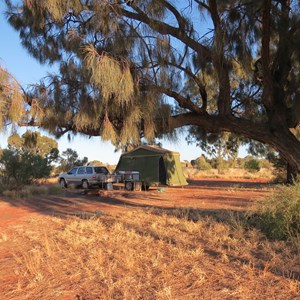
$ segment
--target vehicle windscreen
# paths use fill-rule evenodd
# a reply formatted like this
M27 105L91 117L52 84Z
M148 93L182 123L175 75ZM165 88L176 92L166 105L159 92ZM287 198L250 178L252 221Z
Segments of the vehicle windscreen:
M71 175L77 174L76 173L78 168L76 168L78 167L74 168L67 172L69 173L66 174Z

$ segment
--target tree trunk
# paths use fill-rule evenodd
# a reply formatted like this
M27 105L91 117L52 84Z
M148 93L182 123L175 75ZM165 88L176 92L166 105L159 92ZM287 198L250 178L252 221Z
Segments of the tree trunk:
M279 134L275 134L273 140L274 144L270 143L270 145L274 147L280 154L284 158L287 163L287 183L293 183L297 178L300 173L300 141L288 130L282 130Z
M292 184L296 182L300 172L296 172L298 171L294 168L288 163L287 164L287 180L286 180L288 184Z

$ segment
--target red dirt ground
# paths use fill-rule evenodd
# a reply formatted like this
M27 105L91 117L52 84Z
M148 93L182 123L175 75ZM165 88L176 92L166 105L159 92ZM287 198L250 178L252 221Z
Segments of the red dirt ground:
M99 213L116 214L137 208L196 208L208 211L219 210L224 210L241 211L249 209L255 200L266 196L273 187L265 180L234 180L212 179L199 179L197 180L191 180L189 186L179 187L168 187L152 188L148 191L142 191L128 192L123 190L101 191L93 190L86 194L81 190L66 190L59 195L51 196L37 196L27 199L13 199L5 197L0 197L0 241L13 234L13 230L29 225L28 219L33 216L38 215L58 215L64 217L71 215L76 215L83 217ZM10 242L0 243L0 263L2 271L0 274L0 290L6 286L12 285L15 281L17 276L13 270L13 243L10 250L7 248Z
M13 199L4 197L0 198L0 227L2 231L11 224L15 225L22 222L29 216L33 214L62 215L93 214L98 211L113 214L120 212L127 209L148 207L159 208L197 208L205 210L224 210L241 211L249 209L255 200L266 196L273 187L267 181L262 179L258 180L249 180L199 179L197 180L190 180L189 186L179 187L167 187L151 188L146 192L142 191L130 192L122 190L114 190L110 191L102 190L92 190L85 195L81 190L67 190L60 195L52 196L41 196L28 199Z

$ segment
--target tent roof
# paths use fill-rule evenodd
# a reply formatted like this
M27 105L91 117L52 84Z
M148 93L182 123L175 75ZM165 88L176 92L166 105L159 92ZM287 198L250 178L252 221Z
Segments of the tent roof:
M154 152L158 154L163 154L167 153L180 154L177 152L171 151L160 147L155 145L142 145L132 150L122 154L122 156L125 155L129 155L133 154L140 149L149 151Z

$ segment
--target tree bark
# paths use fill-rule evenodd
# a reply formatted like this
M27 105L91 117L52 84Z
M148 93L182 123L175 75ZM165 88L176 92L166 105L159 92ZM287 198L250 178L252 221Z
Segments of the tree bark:
M287 175L286 180L288 184L292 184L296 182L299 177L299 172L288 163L287 164Z

